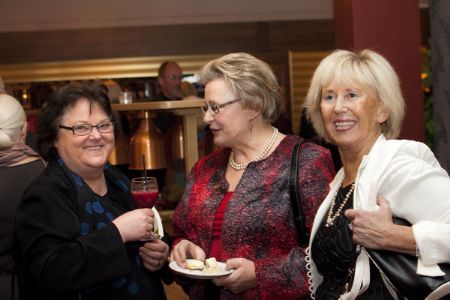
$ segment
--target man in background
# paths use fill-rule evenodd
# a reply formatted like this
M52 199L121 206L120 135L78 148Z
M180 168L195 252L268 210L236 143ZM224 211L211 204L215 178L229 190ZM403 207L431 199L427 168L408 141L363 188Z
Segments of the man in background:
M0 94L6 94L5 86L3 81L1 77L0 78Z
M163 101L182 100L189 96L197 96L197 93L195 89L190 83L182 81L183 77L181 67L174 61L165 61L159 66L158 73L155 101ZM173 122L176 115L168 111L162 110L156 112L156 115L153 119L154 124L158 127L163 134L165 134Z
M179 100L183 99L184 95L182 94L181 87L182 77L183 79L182 71L180 67L176 62L172 61L164 61L160 66L158 72L157 87L156 100Z
M163 180L165 183L162 192L162 200L159 204L168 208L173 208L177 203L183 192L186 179L184 164L184 152L180 150L179 143L183 136L183 127L181 117L175 115L174 113L167 110L157 110L152 120L155 125L164 136L164 140L168 165L165 176ZM155 99L157 101L173 101L186 99L190 96L197 96L197 92L194 86L188 82L182 81L183 75L181 67L174 61L165 61L159 66Z

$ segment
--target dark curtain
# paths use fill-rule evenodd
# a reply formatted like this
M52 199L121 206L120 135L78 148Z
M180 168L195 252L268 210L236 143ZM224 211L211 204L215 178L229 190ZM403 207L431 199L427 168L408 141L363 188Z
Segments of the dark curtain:
M450 172L450 1L446 0L429 0L430 10L431 40L432 55L431 53L432 63L433 114L435 129L435 153L443 168Z

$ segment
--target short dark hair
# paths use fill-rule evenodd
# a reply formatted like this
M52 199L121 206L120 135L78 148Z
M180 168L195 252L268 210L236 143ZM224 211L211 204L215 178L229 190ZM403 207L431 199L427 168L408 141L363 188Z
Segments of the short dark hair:
M54 93L52 94L50 99L37 118L37 149L42 158L48 161L57 157L57 153L54 145L57 135L61 119L67 108L75 106L79 100L83 98L88 100L91 106L94 104L98 104L105 113L113 120L112 110L108 94L102 86L96 83L90 83L74 82L62 87Z

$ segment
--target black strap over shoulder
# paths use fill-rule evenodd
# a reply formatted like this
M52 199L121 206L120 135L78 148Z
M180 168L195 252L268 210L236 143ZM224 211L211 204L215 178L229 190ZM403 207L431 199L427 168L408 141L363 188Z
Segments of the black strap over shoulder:
M298 157L299 149L303 143L308 140L303 139L294 146L291 156L290 169L289 182L290 196L294 217L294 221L296 228L299 244L302 246L307 246L309 241L309 237L308 232L306 228L305 219L302 203L303 201L302 197L302 193L300 192L298 184L299 180L298 172L299 166L299 161Z

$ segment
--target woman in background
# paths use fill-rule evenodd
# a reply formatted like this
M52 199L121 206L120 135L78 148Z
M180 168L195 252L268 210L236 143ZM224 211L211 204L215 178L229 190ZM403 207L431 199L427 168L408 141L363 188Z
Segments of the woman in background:
M0 300L11 299L11 295L14 279L13 273L14 263L12 251L14 224L14 220L18 204L26 187L45 167L44 163L36 152L26 145L25 141L27 130L26 115L20 103L14 98L6 94L0 94L0 191L1 199L0 222Z

